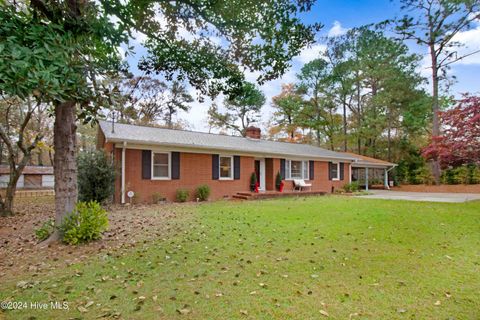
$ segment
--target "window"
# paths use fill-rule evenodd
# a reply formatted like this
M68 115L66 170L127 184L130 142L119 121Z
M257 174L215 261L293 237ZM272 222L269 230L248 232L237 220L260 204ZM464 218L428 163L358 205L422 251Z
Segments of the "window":
M170 153L156 153L152 152L152 179L170 179L170 174L171 170L170 165L171 161L170 160Z
M233 179L233 157L231 156L219 156L219 179L227 180L232 179Z
M300 179L309 180L309 161L290 160L286 160L286 179L290 180L293 179Z
M331 174L332 180L338 180L340 179L339 175L340 171L340 163L332 163L331 168Z

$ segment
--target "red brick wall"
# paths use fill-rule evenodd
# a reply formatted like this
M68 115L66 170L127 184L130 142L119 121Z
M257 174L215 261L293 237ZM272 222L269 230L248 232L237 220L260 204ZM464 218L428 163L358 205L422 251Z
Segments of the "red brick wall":
M195 200L195 189L200 185L205 184L210 186L211 190L210 199L215 200L249 190L250 175L254 170L254 157L241 157L240 164L241 167L239 180L212 180L212 154L180 153L180 179L174 180L146 180L142 179L142 151L134 149L126 149L126 158L125 179L126 191L133 191L138 195L140 202L151 202L153 194L157 192L164 196L170 201L174 201L177 189L186 189L190 191L190 200ZM121 175L119 174L117 179L115 201L120 202L120 187ZM121 162L121 149L116 149L116 161L120 174Z
M328 172L329 168L329 163L322 161L314 161L314 179L312 180L306 181L306 183L312 184L312 191L322 191L330 193L333 186L335 190L341 188L346 184L349 183L349 163L345 163L344 168L344 180L339 181L335 181L329 180L329 176ZM285 189L289 191L293 189L293 181L285 181Z
M194 200L195 188L203 184L209 185L211 189L210 199L215 200L241 192L249 191L250 176L254 169L254 157L241 157L241 175L239 180L212 180L212 154L180 153L180 180L145 180L141 178L142 162L142 150L126 149L126 162L125 175L126 191L134 191L142 202L151 202L153 194L157 192L166 197L170 201L174 201L177 188L190 190L190 200ZM348 182L349 164L344 165L344 181L328 181L328 162L315 161L314 180L306 181L312 184L312 190L319 191L331 192L332 185L336 190ZM266 190L275 190L275 177L280 168L280 158L266 158ZM118 172L115 187L115 201L120 203L121 177L121 149L115 148L115 160ZM293 181L285 181L285 191L291 191L293 187ZM112 147L109 143L103 147L109 152Z

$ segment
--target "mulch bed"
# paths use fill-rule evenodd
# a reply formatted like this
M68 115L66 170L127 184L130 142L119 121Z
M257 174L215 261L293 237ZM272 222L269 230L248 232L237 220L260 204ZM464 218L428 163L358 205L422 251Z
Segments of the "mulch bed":
M480 193L480 183L475 185L417 185L404 185L397 187L392 188L392 190L400 191L413 192L421 192L444 193Z

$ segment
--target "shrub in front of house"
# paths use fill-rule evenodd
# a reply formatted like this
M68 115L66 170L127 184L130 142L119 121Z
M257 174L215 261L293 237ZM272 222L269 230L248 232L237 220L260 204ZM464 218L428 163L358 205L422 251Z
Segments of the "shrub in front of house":
M100 151L88 151L80 153L77 160L78 172L78 193L79 201L83 201L87 202L92 201L103 202L112 196L114 191L115 171L114 165L109 159L105 152L98 150Z
M280 188L282 181L282 177L280 173L281 172L277 172L275 181L276 189L279 190L280 190Z
M343 187L344 191L348 193L357 192L359 191L360 187L358 182L357 181L353 181L353 182L346 184Z
M188 199L190 194L188 190L184 189L177 189L176 194L176 201L179 202L186 202Z
M54 219L49 219L43 223L39 228L35 230L35 234L36 238L40 241L46 240L53 232L55 229L54 223Z
M63 242L72 245L93 241L101 238L101 234L108 229L108 218L107 213L98 202L93 201L89 202L78 202L74 210L65 217L63 222L60 227L60 231Z
M209 186L207 185L200 185L196 190L196 197L201 201L207 201L211 193L211 190Z
M255 189L255 187L257 183L257 176L255 172L254 171L251 175L250 180L250 190L253 192Z
M153 204L157 204L161 202L166 201L166 197L161 194L162 193L156 192L152 194L152 200Z

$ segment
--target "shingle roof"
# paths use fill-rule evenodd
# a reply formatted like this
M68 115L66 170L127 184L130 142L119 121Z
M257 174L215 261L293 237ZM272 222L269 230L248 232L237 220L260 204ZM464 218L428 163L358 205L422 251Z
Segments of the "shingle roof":
M107 141L157 145L197 148L204 149L222 150L230 152L239 152L255 154L268 154L282 156L290 156L347 160L355 161L357 157L343 153L336 152L313 146L304 144L291 143L252 139L225 135L170 129L114 123L114 133L112 133L112 123L100 120L100 127Z
M397 164L392 163L382 160L365 156L352 153L348 152L344 152L345 154L353 156L357 158L357 160L354 165L355 166L362 167L371 165L378 166L394 166Z

